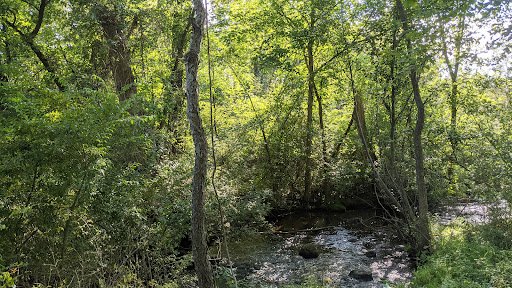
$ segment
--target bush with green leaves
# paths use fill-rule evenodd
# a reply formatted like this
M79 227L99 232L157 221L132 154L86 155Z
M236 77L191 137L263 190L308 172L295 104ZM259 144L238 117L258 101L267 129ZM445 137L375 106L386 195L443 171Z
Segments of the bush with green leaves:
M14 263L23 263L12 276L24 287L34 284L85 287L97 285L101 281L108 286L114 286L130 278L146 284L153 280L162 283L178 276L178 245L188 232L190 208L189 181L192 172L191 159L184 160L187 156L174 156L169 151L170 136L156 128L156 120L150 116L136 116L128 113L126 103L118 103L116 95L91 91L76 91L58 92L42 87L29 92L14 84L9 83L0 87L7 97L4 101L6 108L1 114L0 162L0 267L9 267Z
M497 244L507 240L502 238L503 230L491 224L483 224L476 227L468 226L462 221L449 227L439 226L435 229L433 253L424 259L424 264L418 268L411 283L413 287L506 287L510 287L512 283L512 249Z

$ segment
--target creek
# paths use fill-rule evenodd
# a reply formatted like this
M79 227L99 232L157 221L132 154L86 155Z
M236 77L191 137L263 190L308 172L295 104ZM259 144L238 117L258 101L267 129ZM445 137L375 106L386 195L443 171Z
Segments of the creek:
M321 211L307 212L296 212L277 217L272 222L274 233L253 234L239 241L229 243L230 255L237 277L241 282L240 287L287 287L308 283L324 287L386 287L388 283L406 283L412 276L413 261L407 256L405 243L399 240L399 231L393 226L384 221L377 210L368 209L349 211L341 213ZM460 201L439 207L433 214L433 220L442 225L448 225L457 218L470 224L477 225L488 222L491 209L506 209L508 204L505 200L493 205L479 199ZM211 247L212 258L219 258L216 247Z
M407 256L404 243L398 241L397 232L380 217L375 210L358 210L341 213L325 212L299 212L280 217L273 223L275 232L270 234L257 234L229 244L230 254L238 279L242 279L247 287L279 287L307 283L312 283L326 287L385 287L387 283L403 282L411 277L410 260ZM302 250L311 249L317 257L306 259L310 256Z

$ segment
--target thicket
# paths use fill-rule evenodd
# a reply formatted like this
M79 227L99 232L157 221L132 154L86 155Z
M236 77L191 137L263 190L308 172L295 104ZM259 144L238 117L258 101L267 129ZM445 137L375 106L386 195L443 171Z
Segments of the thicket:
M24 94L7 84L3 84L1 92L8 92L3 113L1 184L2 189L0 245L2 252L0 263L4 270L18 272L13 274L22 285L41 283L45 285L54 284L87 287L96 285L99 278L109 287L130 277L146 275L146 279L133 278L133 281L158 281L158 277L171 277L177 262L175 250L188 230L189 199L187 185L190 164L170 158L168 151L169 138L154 128L155 122L151 117L130 117L113 94L78 92L59 93L43 87Z
M434 229L433 253L426 258L424 265L420 266L414 274L411 285L413 287L510 287L512 283L512 245L512 223L510 217L510 207L505 208L501 206L497 215L493 215L489 223L474 226L466 223L462 218L448 226L436 225Z

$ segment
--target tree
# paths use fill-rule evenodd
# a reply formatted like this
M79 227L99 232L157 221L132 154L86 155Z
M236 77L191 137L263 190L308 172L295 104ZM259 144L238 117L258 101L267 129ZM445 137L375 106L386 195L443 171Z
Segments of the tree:
M187 114L195 147L195 161L192 188L192 246L195 265L199 283L199 287L206 288L214 287L213 276L207 253L208 249L206 242L205 211L205 191L208 155L208 146L206 138L206 134L203 127L199 109L199 99L198 82L197 78L199 65L199 59L201 44L206 16L206 11L201 0L193 0L195 17L192 22L192 34L190 42L189 50L185 55L186 83L187 99Z
M456 181L454 173L454 166L458 160L456 154L458 141L457 122L457 112L459 108L459 72L463 61L467 59L469 55L469 50L473 41L470 30L469 23L476 25L475 21L474 13L471 8L475 1L451 1L439 3L434 1L434 5L438 7L433 7L437 14L437 21L433 21L439 26L437 27L438 33L433 34L437 36L432 42L440 40L440 48L441 54L450 76L451 86L448 102L450 109L450 128L448 132L448 136L451 147L451 155L447 172L447 177L453 190L453 186Z
M170 83L171 93L167 93L167 97L164 101L169 102L172 100L170 96L174 94L175 100L175 105L170 108L169 105L165 105L163 111L164 121L167 121L167 125L172 129L174 129L174 134L179 133L175 127L182 113L183 104L185 96L183 90L183 57L186 46L187 35L189 34L191 23L190 18L188 18L191 9L175 9L173 16L174 19L184 19L181 22L177 21L172 25L172 29L176 35L173 39L172 52L174 58L170 78ZM182 141L176 134L177 142ZM179 14L180 10L185 10ZM176 151L176 148L172 149Z
M304 63L306 68L305 83L307 83L306 114L305 134L303 139L304 159L304 203L308 208L313 200L312 189L313 181L312 177L313 165L313 140L315 136L313 113L315 98L318 104L318 117L321 141L322 165L321 173L323 180L322 188L326 188L327 160L327 152L325 134L324 116L322 98L317 88L316 79L317 75L342 53L337 53L327 61L321 62L325 47L329 47L329 40L327 36L335 21L338 3L334 1L313 0L309 1L300 1L296 3L286 3L272 0L270 14L274 16L275 25L280 25L279 29L272 28L275 37L283 42L282 47L275 49L277 53L286 52L289 56L298 55L303 55L303 59L296 59L297 63ZM292 68L298 70L301 68Z
M98 5L94 8L97 20L101 27L107 44L109 48L109 65L114 79L116 91L119 93L119 101L123 101L129 99L131 95L137 93L137 89L135 85L135 78L132 71L131 65L131 56L127 40L138 24L137 16L134 16L130 25L123 23L119 16L122 12L118 11L120 5L114 5L113 9L103 5Z
M53 81L60 91L64 91L66 87L62 82L57 72L57 68L54 62L44 53L40 46L35 40L36 36L39 34L45 18L45 12L49 7L51 0L40 0L39 4L27 2L27 10L30 10L31 15L37 15L34 20L32 31L23 31L24 22L26 15L22 15L23 10L19 8L25 5L16 2L18 1L9 2L6 7L0 7L0 13L2 13L2 21L12 28L21 38L24 43L27 44L37 57L47 71L52 76ZM17 23L19 19L23 23Z
M421 98L419 83L415 60L411 59L413 51L412 42L411 38L406 36L407 50L408 55L410 58L410 78L412 86L415 103L416 103L417 111L416 125L413 134L413 138L415 158L416 163L415 167L416 173L416 182L417 188L416 195L418 199L418 220L415 226L417 234L416 237L416 249L422 250L430 245L430 230L428 220L428 202L425 181L425 177L423 149L421 137L424 125L425 117L424 103ZM396 8L405 34L410 32L407 15L401 0L396 0Z
M403 236L407 237L412 244L413 252L417 255L423 251L429 244L428 208L422 139L421 140L425 119L425 109L420 92L418 70L424 67L420 60L426 58L422 51L423 47L413 47L414 31L410 30L407 15L402 2L395 1L394 8L390 11L381 8L379 12L388 20L375 24L375 29L381 32L371 38L367 37L365 42L368 47L359 54L362 59L365 55L374 61L366 64L358 58L357 66L364 67L370 65L369 70L376 75L372 81L366 79L360 80L370 92L376 94L376 102L367 101L367 106L384 104L389 116L389 139L385 140L384 144L389 146L388 162L382 153L379 159L372 155L372 146L365 128L365 117L360 92L355 89L352 65L349 60L349 68L354 106L353 121L356 125L364 150L365 155L372 170L372 175L376 185L380 192L379 203L386 211L390 209L400 214L404 220L401 225L409 228ZM412 143L403 143L406 147L412 144L412 153L415 161L414 172L416 179L415 193L411 196L409 192L413 187L407 187L407 182L402 175L407 159L405 155L397 159L395 141L402 113L408 109L410 96L414 96L417 111ZM367 119L380 128L381 118L377 115L377 119ZM402 95L402 109L397 109L399 95ZM393 215L389 213L390 219L398 220ZM403 36L398 37L401 26ZM405 85L406 75L410 84ZM372 89L380 91L385 93L375 93ZM374 59L367 56L376 56ZM410 115L412 110L409 106ZM407 127L406 131L412 130Z

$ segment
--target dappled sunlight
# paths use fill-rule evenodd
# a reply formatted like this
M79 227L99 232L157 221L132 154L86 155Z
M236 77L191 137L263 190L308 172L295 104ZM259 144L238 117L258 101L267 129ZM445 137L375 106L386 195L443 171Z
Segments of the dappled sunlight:
M260 250L255 250L249 247L255 242L249 237L238 243L231 254L236 266L244 266L247 261L254 264L249 271L244 270L245 276L252 285L265 285L269 287L277 287L281 285L302 283L313 279L318 283L346 287L384 287L383 281L391 283L405 281L412 276L409 267L410 261L405 252L405 246L392 242L392 231L382 223L372 226L371 231L366 224L372 223L373 215L365 211L342 214L334 214L323 212L302 214L297 213L279 220L276 224L280 229L280 234L268 238L268 244L259 246ZM310 259L305 259L299 255L299 249L307 246L318 251L318 257ZM242 245L247 245L248 250L239 249ZM361 280L363 276L373 281ZM357 276L354 271L364 274Z
M461 201L453 205L447 205L442 208L443 212L435 214L436 223L437 222L444 225L448 225L460 218L469 224L476 225L486 223L492 219L492 210L505 212L508 206L508 202L503 199L496 203L488 203L483 199L469 199L471 200ZM501 217L505 217L508 215L502 213Z

